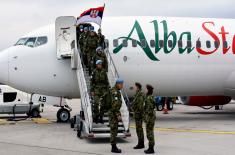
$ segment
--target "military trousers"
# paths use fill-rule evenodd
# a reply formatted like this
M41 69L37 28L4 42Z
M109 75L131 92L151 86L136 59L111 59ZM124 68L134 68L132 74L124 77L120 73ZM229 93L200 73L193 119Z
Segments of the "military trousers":
M116 139L118 132L118 119L116 115L110 112L109 114L109 118L110 132L111 136L110 134L110 143L112 144L116 144Z
M146 130L147 138L149 142L149 146L154 146L155 144L154 132L155 118L151 118L153 119L149 118L151 119L145 120L146 126Z
M144 142L144 138L143 123L143 114L139 113L134 113L134 116L136 128L136 132L138 139L139 142Z
M93 114L94 118L102 117L104 116L105 108L104 98L107 91L107 88L105 88L99 87L101 88L96 88L94 92L95 93L94 98L93 110Z

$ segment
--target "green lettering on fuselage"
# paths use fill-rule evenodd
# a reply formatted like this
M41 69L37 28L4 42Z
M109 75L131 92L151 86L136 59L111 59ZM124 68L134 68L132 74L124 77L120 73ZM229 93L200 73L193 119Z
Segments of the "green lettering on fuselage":
M145 53L151 60L155 61L159 61L152 52L146 40L146 38L143 32L141 27L138 22L139 21L136 21L129 35L127 36L129 37L121 37L117 39L123 39L130 40L132 41L136 39L133 39L131 37L135 29L137 33L138 34L139 40L135 40L137 41L137 44L142 48ZM120 45L112 51L115 53L117 53L123 48L123 44ZM145 40L146 42L146 46L144 47L142 46L140 41L142 40Z
M155 54L151 49L146 38L142 29L138 21L135 21L135 23L131 31L127 37L120 37L117 39L124 39L134 41L136 41L138 46L140 46L150 60L155 61L161 61L154 55L156 54L159 53L162 48L160 47L159 40L160 40L159 35L159 27L157 19L150 22L153 23L155 35ZM164 20L160 23L162 23L164 32L164 47L163 49L165 54L169 54L170 53L176 48L177 42L177 35L175 31L172 31L169 33L167 22L167 21ZM192 37L190 32L184 32L180 34L179 40L183 42L184 37L186 40L187 38L186 42L190 41L191 42ZM185 48L181 47L178 48L179 54L183 54L186 50L188 54L192 52L195 48L196 47L189 47L186 45L185 44ZM121 44L113 50L113 53L117 53L121 51L124 46L123 47L123 43ZM132 38L131 36L133 35L134 31L136 31L138 36L138 40ZM141 41L143 41L144 40L146 44L146 46L142 46ZM169 42L171 39L171 45L169 48Z

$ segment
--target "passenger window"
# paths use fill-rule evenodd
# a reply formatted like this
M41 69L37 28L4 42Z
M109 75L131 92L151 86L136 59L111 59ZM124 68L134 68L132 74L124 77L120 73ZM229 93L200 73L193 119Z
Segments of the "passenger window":
M215 48L219 48L219 42L217 41L214 42Z
M172 40L168 40L168 45L171 49L173 46L173 41Z
M22 38L20 39L19 39L15 45L15 46L20 45L24 45L28 38Z
M207 48L211 48L211 42L210 41L206 41L206 44Z
M164 46L164 41L163 40L159 40L160 49L161 48L165 47Z
M228 48L228 43L229 42L225 41L223 43L224 48Z
M191 48L192 46L192 42L191 41L187 41L187 48Z
M36 43L35 42L35 47L36 47L46 44L48 40L47 37L38 37Z
M196 43L196 48L201 48L201 41L198 40Z
M183 41L181 40L178 41L178 46L179 48L183 48Z
M123 46L124 47L128 47L128 41L127 40L123 40L123 44L122 42Z
M146 40L141 40L141 45L144 49L147 45L147 44Z
M136 40L132 40L132 47L137 47L137 41Z
M118 39L114 39L116 40L113 40L113 45L114 47L118 47L119 43L118 44Z
M3 93L3 102L11 102L15 101L17 96L17 92L10 92L8 93Z
M36 37L32 38L29 38L25 43L26 46L30 47L34 47L35 41L36 41Z
M155 46L155 40L150 40L150 45L153 49Z

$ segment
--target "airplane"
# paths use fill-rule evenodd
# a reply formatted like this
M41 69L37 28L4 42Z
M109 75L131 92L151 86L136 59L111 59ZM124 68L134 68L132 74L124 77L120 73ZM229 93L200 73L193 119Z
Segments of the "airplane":
M228 104L235 95L235 19L191 18L165 17L134 17L104 17L102 24L102 31L106 38L106 49L114 63L119 76L125 80L124 90L129 98L134 95L133 86L135 82L139 82L143 84L150 84L154 86L154 94L160 96L179 96L184 104L192 106L198 106L221 105ZM1 69L0 82L30 94L41 94L49 96L68 98L78 98L82 97L79 87L79 80L74 59L74 54L72 50L67 53L61 53L58 44L58 37L63 34L70 35L71 47L79 51L79 46L75 40L77 40L77 31L76 18L72 16L66 16L64 17L58 17L55 23L38 29L20 38L15 45L0 52L0 71Z

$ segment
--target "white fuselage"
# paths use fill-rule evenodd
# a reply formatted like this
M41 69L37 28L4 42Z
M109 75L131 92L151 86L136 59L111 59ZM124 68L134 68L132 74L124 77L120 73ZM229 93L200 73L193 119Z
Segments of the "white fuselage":
M130 89L136 81L144 84L152 84L155 88L155 94L163 96L189 96L224 95L235 96L235 43L234 39L235 29L235 20L231 19L208 19L186 18L139 17L122 17L106 18L104 17L102 25L103 34L109 41L109 48L120 76L125 80L125 89L130 96L134 91ZM71 98L76 98L80 97L76 73L70 66L70 59L64 60L58 60L56 54L55 26L51 25L40 29L25 36L30 37L47 36L49 41L45 45L33 48L21 45L12 47L0 53L0 66L1 72L5 74L0 76L0 82L29 93L34 93ZM120 38L119 45L122 44L123 37L128 40L128 47L114 47L113 40ZM137 45L137 47L132 47L132 39L139 41L145 40L148 45ZM159 40L164 40L164 47L160 47ZM201 46L197 48L196 43L199 39L201 42ZM186 47L190 40L192 46ZM207 45L206 41L210 41L211 47ZM178 41L182 39L182 48ZM167 43L172 41L172 46ZM149 44L154 41L154 45ZM224 45L225 39L227 45Z

